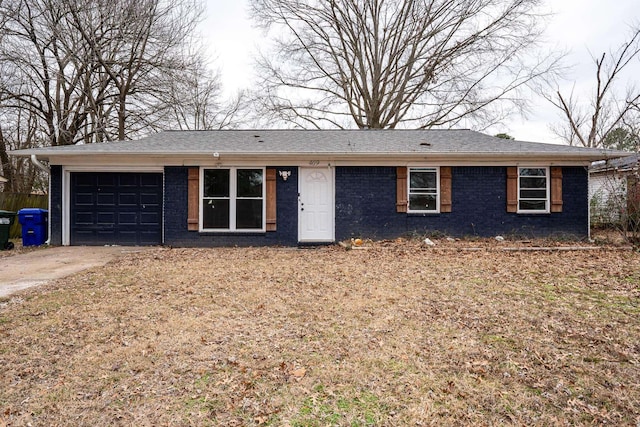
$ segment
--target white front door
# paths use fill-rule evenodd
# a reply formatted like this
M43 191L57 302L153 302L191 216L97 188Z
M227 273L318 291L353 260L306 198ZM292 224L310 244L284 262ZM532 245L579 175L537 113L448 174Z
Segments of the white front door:
M302 242L330 242L334 240L334 168L300 168L299 175L299 214L298 218L299 228L298 240Z

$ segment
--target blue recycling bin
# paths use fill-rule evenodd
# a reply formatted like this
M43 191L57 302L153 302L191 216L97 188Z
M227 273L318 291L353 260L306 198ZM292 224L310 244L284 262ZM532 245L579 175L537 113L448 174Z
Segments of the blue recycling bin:
M48 237L48 210L37 208L24 208L18 211L18 218L22 228L22 234L23 246L38 246L44 244Z

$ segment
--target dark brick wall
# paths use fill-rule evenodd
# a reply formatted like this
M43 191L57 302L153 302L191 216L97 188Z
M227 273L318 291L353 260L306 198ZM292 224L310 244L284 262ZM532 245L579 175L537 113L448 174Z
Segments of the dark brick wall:
M297 204L298 182L297 167L278 167L277 170L290 170L292 174L285 183L278 174L276 180L277 228L276 232L256 233L202 233L187 230L187 189L188 167L165 167L164 232L165 245L195 247L220 246L254 246L275 245L292 246L297 244Z
M546 236L559 236L586 237L588 232L588 200L587 171L581 167L563 167L563 195L564 205L562 213L530 215L506 213L506 167L452 167L452 212L439 214L414 214L396 213L396 167L337 167L336 172L336 239L341 240L353 237L362 237L380 239L415 234L421 235L442 234L453 236L493 236L498 235L527 237Z
M342 240L353 237L363 237L376 239L393 238L406 233L408 224L406 214L396 214L396 167L336 167L335 176L336 183L335 196L336 204L335 219L337 240Z
M336 180L336 240L342 240L354 237L381 239L410 235L491 236L499 235L527 237L545 236L558 237L586 237L588 232L588 201L587 171L581 167L563 167L563 212L538 215L521 215L506 212L506 167L452 167L452 212L439 214L405 214L396 212L396 167L337 167L335 172ZM298 186L298 167L278 167L277 170L290 170L293 175L285 182L277 176L277 231L265 233L244 233L222 234L187 231L187 167L166 167L164 173L164 243L175 246L251 246L274 245L293 246L297 244L298 224L297 200ZM62 166L51 166L51 196L50 209L51 245L62 244Z
M56 165L50 166L50 204L49 208L50 218L50 245L62 245L62 199L63 195L62 176L62 166Z

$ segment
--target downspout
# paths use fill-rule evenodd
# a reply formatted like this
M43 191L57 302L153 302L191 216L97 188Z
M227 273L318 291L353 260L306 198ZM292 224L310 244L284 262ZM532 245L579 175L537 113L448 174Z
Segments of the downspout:
M591 232L591 180L590 167L585 167L587 174L587 207L588 207L587 211L588 219L587 224L588 228L587 232L588 242L592 243L595 241L592 239Z
M50 173L50 168L41 163L37 158L35 154L32 154L31 157L31 162L37 167L44 172L48 174Z
M32 163L39 169L49 175L48 183L49 181L48 201L48 205L51 206L51 185L50 172L50 168L41 163L37 158L35 154L32 154L30 158ZM48 213L49 217L47 222L48 224L48 228L47 232L48 237L45 243L46 245L50 245L51 231L51 224L50 217L51 213L50 208Z

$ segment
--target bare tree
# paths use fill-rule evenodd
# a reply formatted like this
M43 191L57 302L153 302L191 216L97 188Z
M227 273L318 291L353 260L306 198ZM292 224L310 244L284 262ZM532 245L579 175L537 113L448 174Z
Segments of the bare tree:
M628 68L640 58L640 28L633 30L629 38L618 48L608 53L603 53L598 57L592 56L595 72L594 86L590 94L584 95L576 95L573 90L567 94L562 92L557 87L552 91L553 95L545 97L562 113L563 123L551 129L559 136L570 145L578 145L586 147L604 147L611 138L610 134L618 129L624 129L637 135L637 128L640 123L640 117L638 107L640 100L640 89L633 86L628 87L624 93L620 93L619 84L623 74Z
M166 75L180 75L176 71L188 69L191 63L185 61L184 46L190 43L202 11L201 0L5 0L0 5L0 17L6 21L0 32L0 68L10 71L4 78L0 93L0 102L3 108L28 110L38 115L41 128L48 138L47 145L61 145L130 138L165 126L162 109L168 108L159 98L165 91L158 83L166 80Z
M213 119L211 106L216 106L220 83L216 75L206 75L200 56L203 51L191 48L199 42L195 31L203 10L202 0L0 0L0 112L1 116L0 159L3 173L12 176L12 183L26 189L37 180L37 173L30 164L12 159L7 155L7 150L48 145L101 142L133 138L155 131L179 126L173 115L178 107L174 102L192 102L186 92L179 98L168 99L167 94L180 85L184 88L192 83L196 69L197 91L206 86L206 97L195 102L207 107L197 125L206 127L218 120L221 126L230 126L240 105L241 98L228 110Z
M135 132L149 126L153 128L153 121L147 120L156 113L145 108L138 112L136 107L148 106L157 107L156 98L166 90L159 86L162 76L188 70L198 58L184 55L183 50L187 48L202 13L202 7L197 0L162 1L156 0L133 0L103 1L85 0L84 5L74 0L63 0L66 4L72 17L72 29L80 35L89 48L94 59L112 87L113 97L113 107L101 113L114 111L117 118L117 140L127 139L127 132ZM135 126L136 122L143 126Z
M275 118L300 126L319 127L325 125L340 127L376 128L454 126L463 121L485 126L499 121L512 112L527 105L521 92L530 83L550 72L557 62L550 58L531 55L542 31L538 0L317 0L251 0L252 17L259 23L282 35L274 41L275 50L262 55L258 62L259 74L263 76L261 107Z
M2 187L2 192L29 193L33 190L47 191L46 178L41 171L34 166L27 158L10 157L7 153L11 150L28 148L39 144L35 140L42 136L38 129L37 123L38 119L34 113L27 110L10 110L0 113L0 174L9 180Z
M229 99L224 99L222 92L221 78L217 71L212 70L210 66L202 60L192 61L190 67L176 75L168 75L167 82L162 84L164 91L163 101L168 108L167 120L182 130L204 130L233 128L243 123L248 109L246 92L241 91ZM202 55L188 54L193 58L202 58Z
M41 125L48 135L50 145L64 145L72 143L75 135L84 124L86 117L84 102L86 98L85 83L90 64L76 61L86 53L82 46L75 43L71 35L64 31L64 13L55 2L48 0L38 1L15 0L3 2L0 8L0 14L7 19L2 29L2 42L0 56L3 70L9 71L9 77L4 81L2 99L4 108L23 109L37 114L41 120Z

